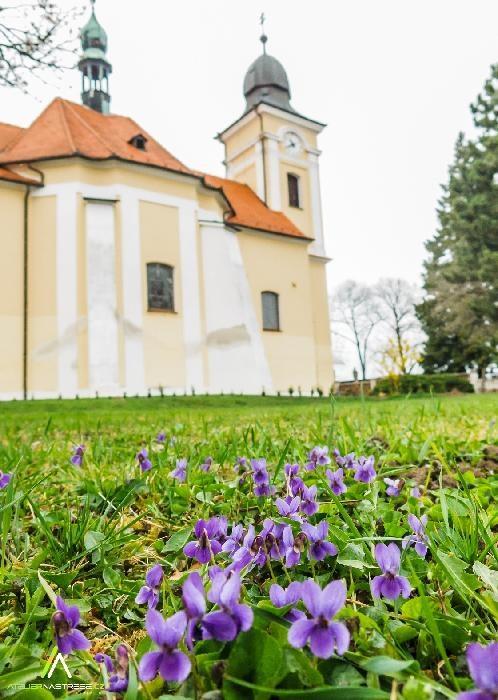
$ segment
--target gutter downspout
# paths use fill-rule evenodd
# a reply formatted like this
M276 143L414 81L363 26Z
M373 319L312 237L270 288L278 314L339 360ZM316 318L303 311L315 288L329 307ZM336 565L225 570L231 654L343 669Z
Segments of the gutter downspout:
M28 200L31 189L30 185L27 185L24 200L23 244L23 371L23 399L26 400L28 392L28 232L28 221L29 205Z
M256 114L258 115L260 123L260 137L262 154L263 176L263 194L264 192L263 201L267 206L267 180L266 165L265 144L265 140L263 125L263 120L262 115L256 107Z

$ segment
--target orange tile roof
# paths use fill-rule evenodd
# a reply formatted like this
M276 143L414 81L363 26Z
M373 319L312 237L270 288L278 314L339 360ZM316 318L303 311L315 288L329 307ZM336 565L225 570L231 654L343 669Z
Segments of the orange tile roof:
M23 130L0 154L0 164L27 162L74 156L79 156L94 160L118 159L130 162L158 167L191 175L190 170L165 149L130 118L114 115L104 115L89 108L60 98L55 98L28 129ZM127 142L140 133L147 139L147 149L142 151Z
M15 172L9 168L0 166L0 180L23 184L27 184L31 185L40 186L40 181L26 177Z
M311 240L291 222L289 218L281 212L272 210L264 203L248 185L232 180L210 175L204 175L203 179L208 186L221 190L231 207L232 211L225 219L227 223L258 230L291 236L307 240Z
M10 124L0 122L0 152L8 146L23 130L21 127Z
M191 170L172 155L130 118L116 115L104 115L89 108L57 97L47 107L27 129L0 124L0 174L0 179L31 182L1 166L78 156L94 160L106 160L115 159L164 169L199 178L209 187L221 190L230 208L227 214L226 223L263 231L309 240L283 213L270 210L250 187L244 184ZM128 142L136 135L142 135L147 139L146 150L140 150Z

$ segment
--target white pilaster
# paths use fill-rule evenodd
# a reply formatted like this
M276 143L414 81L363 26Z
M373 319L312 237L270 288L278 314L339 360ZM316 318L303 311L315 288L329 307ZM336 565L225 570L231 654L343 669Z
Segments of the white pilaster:
M280 172L280 167L279 148L278 141L273 138L267 138L265 140L267 167L269 186L269 192L267 193L268 201L268 206L275 211L282 211Z
M197 222L195 206L183 205L179 210L179 229L182 297L183 330L184 334L186 381L186 387L192 387L198 391L203 391L204 385L202 351L203 339L202 335L200 305L199 268L197 250Z
M137 194L127 189L122 193L121 206L122 234L122 270L123 292L123 321L125 360L125 380L127 393L144 393L145 385L144 352L143 343L143 303L141 254L140 239L139 200Z
M263 157L263 146L261 141L257 141L254 146L255 157L256 177L256 181L257 193L260 199L264 200L265 198L264 168Z
M72 187L58 193L56 201L56 286L58 349L58 385L59 393L66 397L73 397L77 391L77 249L77 200L76 189Z
M314 241L310 246L310 253L321 256L325 256L325 251L323 229L320 183L319 172L318 156L309 152L309 170L312 216Z

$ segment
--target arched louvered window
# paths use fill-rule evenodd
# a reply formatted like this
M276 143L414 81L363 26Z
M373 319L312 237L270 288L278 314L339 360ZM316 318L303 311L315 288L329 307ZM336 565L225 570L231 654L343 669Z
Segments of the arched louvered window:
M159 310L174 311L174 268L170 265L159 263L147 263L147 283L148 305L148 310Z
M280 330L279 309L279 296L277 293L269 291L265 291L261 293L262 305L263 330L277 331Z

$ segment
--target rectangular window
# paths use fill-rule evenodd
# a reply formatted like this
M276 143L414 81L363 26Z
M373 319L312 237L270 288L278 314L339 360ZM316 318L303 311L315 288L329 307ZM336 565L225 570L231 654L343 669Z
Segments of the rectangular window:
M147 263L147 280L148 310L161 310L174 311L174 288L173 267L165 264L157 263Z
M280 330L279 317L279 297L277 293L266 291L261 294L262 302L263 330L267 330L276 331Z
M299 177L289 172L287 175L288 188L289 202L289 206L291 207L300 208L299 185Z

